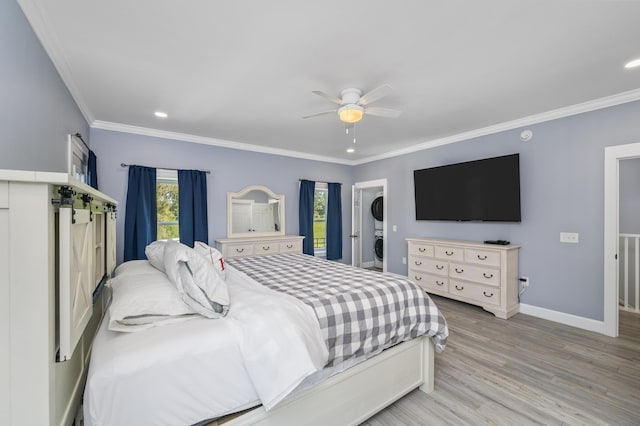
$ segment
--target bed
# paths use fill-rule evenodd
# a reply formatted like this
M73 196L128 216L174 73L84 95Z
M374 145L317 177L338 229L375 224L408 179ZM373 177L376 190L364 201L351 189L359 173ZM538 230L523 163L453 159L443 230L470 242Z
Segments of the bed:
M429 393L433 388L433 350L443 351L448 333L446 322L426 293L403 277L362 270L300 254L277 254L228 260L224 269L224 285L228 294L229 310L216 319L179 313L160 326L151 326L136 332L111 331L115 309L107 313L94 342L84 399L85 425L177 425L208 424L216 420L229 425L268 424L357 424L417 387ZM146 261L132 261L118 266L114 285L114 302L122 288L145 287L162 281L169 292L170 277ZM402 288L398 301L385 288L385 282L393 282ZM348 296L352 287L362 294L370 293L360 298ZM389 324L397 319L400 325L395 329ZM230 419L224 416L244 412Z

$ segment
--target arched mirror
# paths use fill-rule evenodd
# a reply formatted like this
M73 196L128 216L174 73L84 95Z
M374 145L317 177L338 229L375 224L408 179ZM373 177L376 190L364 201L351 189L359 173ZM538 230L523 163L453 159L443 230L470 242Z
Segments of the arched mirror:
M227 238L262 236L276 236L285 234L284 211L284 195L278 195L265 186L253 185L245 188L238 192L228 192L227 203Z

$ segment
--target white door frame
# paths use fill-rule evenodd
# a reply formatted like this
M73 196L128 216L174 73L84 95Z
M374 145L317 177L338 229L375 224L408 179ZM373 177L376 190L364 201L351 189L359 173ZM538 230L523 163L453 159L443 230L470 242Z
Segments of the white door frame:
M640 157L640 143L624 145L605 147L604 182L604 334L614 337L618 337L618 267L619 203L619 160L636 158Z
M387 253L388 227L388 217L387 212L388 208L387 187L387 178L380 179L361 182L356 182L353 186L354 195L352 196L352 200L356 200L355 191L361 192L364 189L375 187L382 187L383 199L384 199L383 206L383 232L384 236L383 243L383 272L387 272L387 261L388 257ZM352 238L352 253L355 253L355 244L360 244L360 249L359 253L362 253L362 240L360 235L358 238ZM362 205L358 208L354 205L352 205L352 226L356 214L362 214ZM360 228L362 223L362 219L360 216ZM359 198L361 201L361 195Z

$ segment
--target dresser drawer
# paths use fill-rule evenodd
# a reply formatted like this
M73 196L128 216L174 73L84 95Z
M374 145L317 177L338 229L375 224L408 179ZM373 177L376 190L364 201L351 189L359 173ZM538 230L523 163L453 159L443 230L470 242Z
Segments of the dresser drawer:
M500 270L467 264L452 263L450 266L450 277L457 279L469 280L483 284L496 286L500 286Z
M253 245L253 254L256 255L269 254L273 254L278 253L279 249L279 243L274 241L262 241L264 242L257 243Z
M448 292L449 284L449 279L446 277L428 274L414 269L409 270L409 279L420 286L426 290L434 289L439 291Z
M412 241L409 244L409 255L413 255L411 254L434 257L434 246L432 245L419 243Z
M463 261L463 257L464 249L459 247L443 246L435 246L434 251L434 257L442 259L458 261Z
M253 254L253 244L225 244L222 251L223 257L231 257L248 256Z
M300 253L302 252L302 241L300 240L293 240L291 241L280 242L279 245L279 252L284 253L289 253L293 252Z
M429 273L433 273L439 275L447 276L449 272L449 263L445 261L416 256L411 256L409 259L409 268L423 272Z
M500 305L500 289L492 286L485 286L468 282L450 279L449 293L469 299L475 300L481 304L489 304Z
M486 250L471 248L467 248L465 251L465 262L471 263L491 266L500 267L500 253L496 251Z

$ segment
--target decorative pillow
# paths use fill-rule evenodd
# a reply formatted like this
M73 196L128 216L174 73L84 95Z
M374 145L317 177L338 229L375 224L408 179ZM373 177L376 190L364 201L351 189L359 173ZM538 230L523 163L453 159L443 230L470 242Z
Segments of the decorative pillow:
M145 254L150 263L157 269L165 273L164 264L164 254L165 246L168 241L166 240L158 240L151 243L145 247Z
M183 300L187 304L195 311L208 318L218 318L226 315L229 308L229 297L225 281L204 257L188 246L170 240L165 246L164 259L164 268L169 279L175 285Z
M205 242L196 241L194 244L194 250L198 253L204 256L207 261L211 263L214 267L220 274L222 278L226 280L226 274L224 261L222 255L220 251L214 248L209 246Z
M113 331L132 332L167 324L199 317L182 299L175 287L164 274L154 268L146 261L133 261L124 263L118 268L119 273L116 277L110 280L109 284L112 289L112 299L109 309L109 321L108 328ZM147 273L139 273L145 269L143 264L147 265Z

